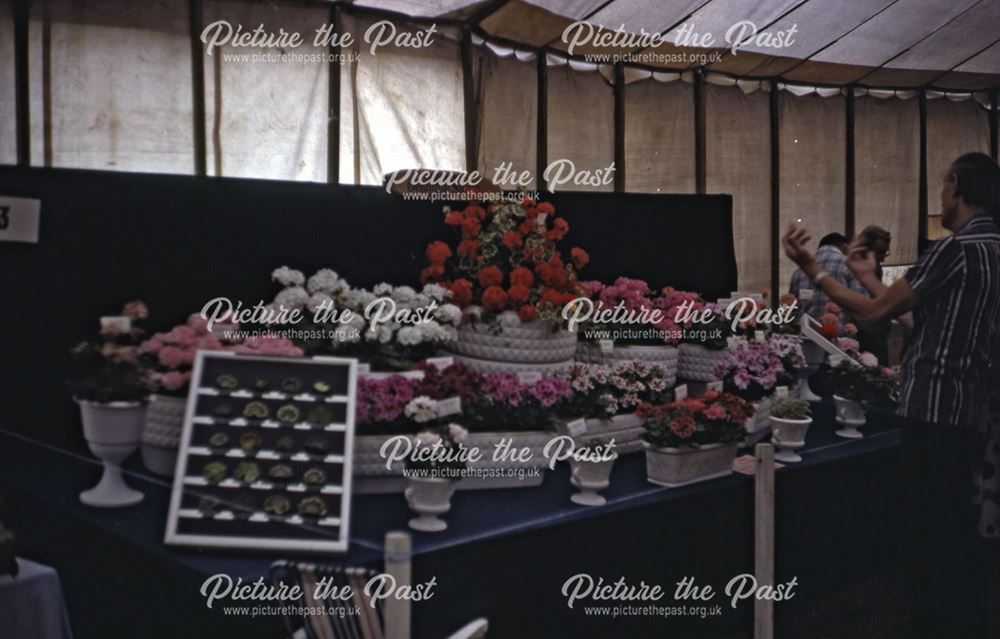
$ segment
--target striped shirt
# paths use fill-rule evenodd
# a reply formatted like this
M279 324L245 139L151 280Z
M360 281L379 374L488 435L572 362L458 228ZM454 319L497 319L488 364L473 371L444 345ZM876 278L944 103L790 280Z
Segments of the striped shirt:
M846 255L833 245L823 245L816 250L815 259L821 271L827 272L832 279L849 288L853 291L866 297L870 297L869 293L848 267ZM792 275L789 291L799 302L801 310L818 321L826 313L827 306L831 299L822 289L814 285L801 269L797 269ZM842 312L839 317L839 324L842 332L848 322L853 321L846 312ZM801 290L813 289L812 299L804 302L800 300Z
M992 218L981 216L969 220L954 234L936 242L906 274L905 278L916 295L916 304L913 311L914 328L905 346L901 372L901 394L898 412L902 416L930 423L975 427L985 415L991 364L995 366L1000 353L1000 234Z

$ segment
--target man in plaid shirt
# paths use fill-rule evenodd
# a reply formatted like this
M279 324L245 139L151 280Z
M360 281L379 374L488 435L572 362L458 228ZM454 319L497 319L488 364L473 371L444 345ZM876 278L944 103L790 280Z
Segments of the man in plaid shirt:
M869 293L861 284L848 267L846 252L849 242L846 237L838 233L830 233L822 238L814 257L821 270L829 273L831 278L853 291L868 297ZM830 297L818 287L814 287L800 267L792 275L789 292L799 300L801 310L818 321L826 312ZM801 301L800 290L813 289L813 294L811 300ZM839 318L841 332L851 320L846 313L842 313Z

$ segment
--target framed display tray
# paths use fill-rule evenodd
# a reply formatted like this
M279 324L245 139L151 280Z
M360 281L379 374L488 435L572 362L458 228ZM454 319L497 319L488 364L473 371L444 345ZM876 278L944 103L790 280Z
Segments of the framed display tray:
M273 550L346 552L348 543L354 433L357 363L354 359L322 357L298 358L199 351L195 361L185 413L165 535L166 544Z

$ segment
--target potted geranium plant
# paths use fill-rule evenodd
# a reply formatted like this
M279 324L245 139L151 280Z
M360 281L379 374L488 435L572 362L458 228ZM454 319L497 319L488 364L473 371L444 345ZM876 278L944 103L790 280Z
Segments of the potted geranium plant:
M842 437L854 439L864 437L858 428L866 424L866 408L870 406L891 406L895 404L898 392L898 378L892 369L881 367L876 357L869 352L859 352L854 348L856 341L841 337L838 342L841 348L847 352L848 357L834 364L830 372L830 379L836 410L836 420L843 427L835 433Z
M775 399L770 410L770 421L772 425L772 441L780 449L774 458L779 461L789 463L799 462L802 458L795 452L804 447L806 434L812 422L811 409L808 401L787 397Z
M445 426L422 431L413 437L413 448L407 460L407 487L404 492L408 505L419 516L409 521L409 526L415 530L426 532L438 532L447 529L447 523L438 517L449 511L451 506L450 501L462 472L466 466L463 442L467 435L466 429L453 423Z
M636 408L643 402L657 404L665 403L672 399L671 383L663 367L638 360L634 360L613 365L574 363L558 375L568 381L573 391L556 406L559 431L564 434L578 435L583 432L604 437L615 437L618 453L627 453L641 450L642 420L635 415Z
M145 370L147 383L152 394L149 402L142 434L142 453L144 465L152 472L168 476L173 474L183 421L185 403L189 388L194 360L198 351L224 351L262 355L301 356L304 352L287 339L271 335L243 337L239 332L240 326L234 322L216 324L209 330L208 319L197 313L189 316L186 322L164 332L156 333L139 345L140 361Z
M745 424L754 411L752 405L735 395L712 390L702 396L676 400L668 404L642 404L637 412L644 419L647 469L647 478L652 483L672 487L688 484L730 474L738 443L746 436Z
M520 202L495 203L484 207L472 203L461 210L445 209L445 223L456 230L459 240L454 247L443 241L431 242L426 249L428 265L421 274L421 281L438 283L452 292L454 303L462 308L468 321L458 332L458 339L449 348L479 369L497 371L510 364L506 370L517 371L526 363L542 366L560 364L571 360L576 347L576 336L563 328L562 309L582 293L576 274L590 259L581 248L573 248L565 256L558 246L569 230L568 222L556 215L552 204L526 199Z
M142 369L138 361L138 346L144 331L136 324L148 316L148 310L141 301L127 303L119 316L101 318L101 330L96 338L85 340L71 350L74 373L69 385L73 397L80 407L84 435L92 452L104 462L104 470L98 486L79 494L84 504L101 507L120 507L136 504L143 499L142 493L128 487L122 478L120 464L137 448L143 424L148 393Z

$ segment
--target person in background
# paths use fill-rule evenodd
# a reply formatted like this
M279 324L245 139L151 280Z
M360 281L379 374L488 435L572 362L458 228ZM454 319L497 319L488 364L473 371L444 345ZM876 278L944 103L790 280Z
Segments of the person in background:
M815 257L816 262L837 281L860 294L867 295L867 292L847 266L846 257L849 241L845 236L839 233L829 233L821 238ZM797 269L792 275L789 291L799 302L801 311L819 321L826 312L830 298L820 289L814 286L801 269ZM802 301L800 294L803 289L813 289L812 299ZM841 332L851 320L842 313L839 319Z
M912 637L980 639L986 636L988 594L983 545L978 533L979 513L973 502L974 472L987 455L977 432L986 419L986 398L996 391L995 360L1000 353L1000 167L985 153L969 153L958 158L944 174L941 192L942 224L954 233L934 243L905 275L887 288L877 277L874 250L858 245L849 250L850 267L874 297L856 294L824 271L806 246L808 233L791 225L781 241L787 256L834 301L862 321L882 321L913 310L913 329L906 339L900 376L901 390L897 413L902 419L902 485L907 495L907 518L903 532L913 591L911 611Z
M870 352L882 363L887 363L889 359L889 350L888 345L891 326L891 319L878 322L859 323L857 336L862 350ZM877 225L869 225L858 235L855 242L867 248L873 254L876 265L876 277L881 281L883 277L882 265L890 254L891 244L891 235L889 231Z

